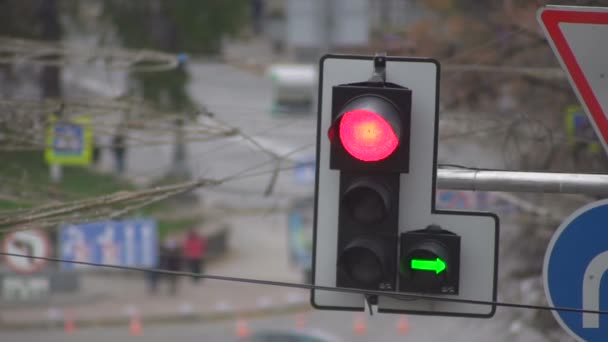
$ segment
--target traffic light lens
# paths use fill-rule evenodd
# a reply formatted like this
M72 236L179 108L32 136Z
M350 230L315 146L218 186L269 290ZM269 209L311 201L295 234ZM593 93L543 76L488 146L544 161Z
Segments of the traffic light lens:
M347 249L342 256L345 269L350 278L363 285L372 285L378 283L382 278L382 266L380 258L370 249L363 247L352 247Z
M352 156L362 161L371 162L382 160L386 158L394 152L399 143L399 139L390 124L381 116L371 111L361 109L357 109L345 113L341 119L339 127L339 135L343 146Z
M350 216L356 220L365 223L372 223L381 221L388 214L388 206L389 196L385 189L378 186L374 187L361 184L362 185L357 185L347 191L344 198L344 203Z

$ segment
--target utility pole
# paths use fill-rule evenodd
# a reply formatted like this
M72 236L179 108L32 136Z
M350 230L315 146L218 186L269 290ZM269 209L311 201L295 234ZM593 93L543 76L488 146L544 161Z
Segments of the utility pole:
M331 50L333 41L333 29L334 15L336 15L335 4L333 0L325 0L327 1L322 1L319 7L321 11L320 15L323 20L322 24L323 30L321 37L321 55L327 53Z
M59 21L59 13L57 4L57 0L46 0L41 2L41 5L39 13L42 23L43 21L41 36L43 40L51 42L58 42L61 38L61 27ZM42 98L60 98L62 94L61 91L61 86L60 71L58 66L45 65L42 69L40 81L42 94Z
M61 37L61 27L59 21L59 13L57 4L57 0L47 0L41 2L39 13L40 18L43 24L42 27L41 38L46 41L55 42L59 41ZM47 65L42 68L40 78L40 82L42 98L46 99L49 98L58 99L62 97L61 86L60 71L58 66L51 66ZM60 183L62 176L62 169L61 165L55 163L50 165L50 177L53 183ZM61 110L57 114L61 120ZM42 117L40 121L44 121Z

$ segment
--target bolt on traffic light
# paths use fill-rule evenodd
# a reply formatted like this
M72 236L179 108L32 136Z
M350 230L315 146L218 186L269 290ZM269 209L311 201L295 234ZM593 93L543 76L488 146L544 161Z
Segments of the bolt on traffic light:
M382 79L334 86L332 92L332 124L327 135L331 141L330 156L330 168L340 171L337 263L336 286L376 290L396 290L397 263L400 174L409 172L409 145L411 106L411 91L404 87L386 82ZM377 61L377 67L382 67L382 60Z

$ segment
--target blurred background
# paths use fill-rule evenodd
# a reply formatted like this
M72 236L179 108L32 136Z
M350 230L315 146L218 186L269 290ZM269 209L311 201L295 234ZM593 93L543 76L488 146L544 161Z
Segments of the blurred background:
M5 252L80 261L302 283L310 283L314 185L318 59L329 53L433 57L441 63L439 164L515 170L602 173L608 168L606 157L537 22L536 11L548 1L504 0L105 0L0 0L0 239ZM439 341L570 341L549 312L502 308L489 320L314 311L305 290L161 275L5 256L0 263L0 340L5 341L168 341L369 341ZM543 257L552 232L575 209L595 199L586 196L437 190L438 208L496 211L501 219L499 301L546 305L541 276ZM552 1L551 4L600 5L605 1Z

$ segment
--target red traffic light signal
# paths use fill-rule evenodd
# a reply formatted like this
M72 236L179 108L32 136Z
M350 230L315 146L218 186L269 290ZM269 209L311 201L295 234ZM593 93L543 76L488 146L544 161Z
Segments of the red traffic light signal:
M342 85L333 87L332 122L328 133L331 143L330 168L345 171L372 171L396 173L406 173L409 169L409 154L411 91L403 87L386 83L381 87L364 83Z
M341 119L339 125L339 135L341 143L349 154L358 159L365 162L373 162L385 159L394 152L399 143L399 138L394 129L387 120L377 113L364 109L355 109L344 114Z

